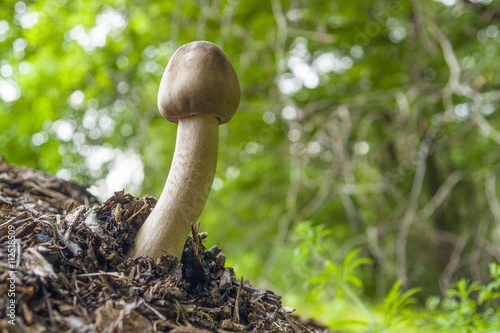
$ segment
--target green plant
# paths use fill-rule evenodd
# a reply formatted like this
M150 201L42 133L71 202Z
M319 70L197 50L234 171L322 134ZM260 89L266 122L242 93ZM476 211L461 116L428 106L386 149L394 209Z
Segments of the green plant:
M389 293L384 299L378 309L381 315L378 315L369 309L368 305L356 294L352 287L362 288L363 284L362 281L356 274L356 270L361 266L367 264L371 264L372 260L368 258L357 258L361 249L353 249L345 258L340 266L337 265L330 260L326 260L323 273L319 276L309 280L309 284L322 284L323 288L327 288L333 285L336 289L336 296L340 299L344 299L344 294L360 309L369 317L370 321L356 320L345 320L336 322L337 325L361 325L366 326L368 332L387 332L391 328L410 324L413 317L402 316L408 305L417 302L412 296L421 290L421 288L414 288L404 292L400 291L401 281L396 282Z
M321 276L316 277L309 280L310 283L332 283L336 285L336 294L338 298L343 299L345 290L348 294L350 291L350 285L361 288L363 284L360 278L354 274L355 270L362 265L367 264L371 264L372 260L368 258L356 258L360 251L360 249L354 249L346 256L340 267L338 266L330 260L326 260L325 264L325 268Z
M457 282L455 288L449 289L443 299L437 296L428 298L427 303L427 307L430 311L427 315L430 324L442 332L458 332L462 333L491 332L500 332L500 307L498 301L500 297L500 265L493 262L490 266L490 274L493 280L486 285L482 285L477 282L470 282L466 279L462 279Z
M360 249L353 249L344 259L340 267L330 260L326 260L324 270L320 276L309 279L309 284L320 284L325 289L331 286L335 287L336 291L336 297L340 299L344 299L344 293L347 294L351 301L353 301L373 322L377 321L374 315L363 302L356 293L352 290L351 285L356 287L361 288L363 284L361 279L357 276L354 273L357 268L365 264L371 264L372 260L368 258L356 258L360 251ZM362 321L344 321L338 324L366 324Z
M382 314L382 318L379 324L388 329L403 324L406 326L410 325L414 319L412 315L408 313L407 306L418 301L412 296L421 291L423 288L414 288L402 293L401 288L401 281L396 281L388 294L379 306L379 309Z

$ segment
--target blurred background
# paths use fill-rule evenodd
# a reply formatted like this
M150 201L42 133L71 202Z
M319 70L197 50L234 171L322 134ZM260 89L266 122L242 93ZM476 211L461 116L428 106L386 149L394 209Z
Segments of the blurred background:
M360 257L371 258L371 264L356 267L355 292L368 302L379 302L399 279L402 288L423 287L416 297L423 301L428 295L440 295L461 277L482 281L489 277L488 264L500 259L500 212L498 175L500 171L500 123L498 101L500 97L500 3L490 0L423 0L403 1L237 0L117 1L59 0L19 1L3 0L0 6L0 153L8 162L40 169L90 186L92 192L102 200L122 189L137 196L150 195L159 197L168 173L175 145L176 125L164 120L157 111L156 96L162 73L171 55L181 45L196 40L208 40L222 47L239 75L243 99L233 121L220 127L219 161L214 185L200 223L209 234L207 246L220 245L239 275L284 296L285 305L299 308L302 315L315 317L329 324L349 313L353 304L337 297L338 289L313 282L357 248Z

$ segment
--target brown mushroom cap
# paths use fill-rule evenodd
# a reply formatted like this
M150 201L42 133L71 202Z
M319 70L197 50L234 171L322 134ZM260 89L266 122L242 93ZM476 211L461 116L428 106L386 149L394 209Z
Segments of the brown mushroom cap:
M233 116L240 102L240 86L235 70L224 52L215 44L204 41L197 41L183 45L172 56L166 68L161 81L158 96L158 107L161 115L169 121L177 123L179 118L200 114L211 115L219 119L219 124L227 123Z

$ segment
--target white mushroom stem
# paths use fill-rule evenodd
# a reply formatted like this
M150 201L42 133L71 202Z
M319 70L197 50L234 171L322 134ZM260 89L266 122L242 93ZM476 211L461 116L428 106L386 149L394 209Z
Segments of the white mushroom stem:
M194 115L179 119L175 151L170 171L163 191L155 207L137 234L134 247L128 255L133 256L149 256L155 259L167 253L171 254L180 259L182 255L184 244L191 230L191 224L195 223L202 212L211 189L216 169L218 149L218 133L219 121L216 117L209 115Z

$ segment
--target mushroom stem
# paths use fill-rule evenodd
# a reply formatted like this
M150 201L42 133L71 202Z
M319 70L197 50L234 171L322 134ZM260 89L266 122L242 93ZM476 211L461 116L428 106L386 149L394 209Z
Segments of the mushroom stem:
M219 120L211 115L195 115L179 118L175 150L170 171L163 191L155 207L137 234L134 247L128 256L149 256L155 259L167 253L171 254L180 259L182 255L185 242L191 230L191 224L194 224L202 212L211 189L216 170L218 147L218 134Z

